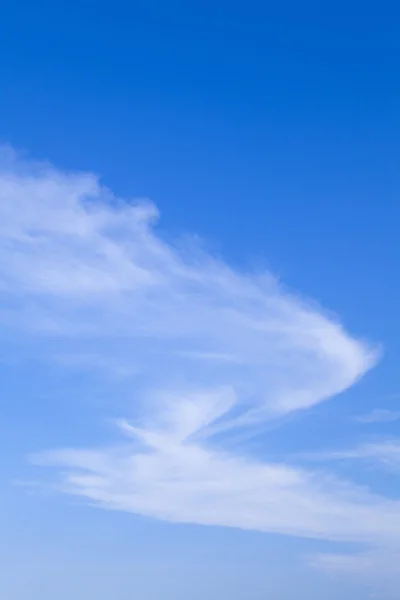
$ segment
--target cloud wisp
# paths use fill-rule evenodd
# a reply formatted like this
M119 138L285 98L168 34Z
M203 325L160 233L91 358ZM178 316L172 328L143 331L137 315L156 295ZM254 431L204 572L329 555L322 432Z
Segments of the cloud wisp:
M327 452L318 453L314 455L309 455L308 458L320 461L349 460L357 461L362 460L391 470L400 471L400 443L398 439L392 439L390 440L383 440L376 442L365 443L352 448Z
M367 344L350 336L337 320L282 288L270 273L242 273L191 244L168 244L156 231L157 210L152 203L118 199L91 174L64 173L48 165L22 160L11 149L3 149L0 164L0 270L2 302L0 316L6 330L43 346L48 339L69 340L67 364L86 356L85 368L120 369L118 357L132 386L134 418L118 423L125 440L113 447L48 450L32 456L33 462L57 469L56 487L63 492L82 496L106 508L138 513L172 521L237 527L310 537L381 544L400 544L400 504L332 476L250 456L227 442L233 433L258 431L271 419L318 405L351 387L377 362L378 352Z
M357 418L357 421L364 424L384 423L388 423L400 420L400 410L380 409L375 409L370 412Z

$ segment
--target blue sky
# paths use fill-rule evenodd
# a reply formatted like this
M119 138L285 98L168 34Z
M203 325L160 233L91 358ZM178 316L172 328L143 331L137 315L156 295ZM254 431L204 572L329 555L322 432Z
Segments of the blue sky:
M400 549L400 388L398 380L400 286L397 281L399 219L399 14L394 4L366 5L353 2L321 7L316 3L217 3L56 2L0 2L0 284L1 463L0 468L0 594L9 600L132 599L230 598L256 600L396 598Z

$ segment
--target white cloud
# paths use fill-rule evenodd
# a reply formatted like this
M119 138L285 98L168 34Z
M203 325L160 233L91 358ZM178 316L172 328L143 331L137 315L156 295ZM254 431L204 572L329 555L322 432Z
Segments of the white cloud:
M359 422L367 424L376 423L392 422L400 419L400 411L391 410L387 409L375 409L368 413L357 418Z
M321 453L313 456L307 458L322 460L335 460L339 459L358 460L366 460L388 468L397 470L400 469L400 442L396 439L392 440L388 440L371 443L366 443L354 448Z
M264 462L220 450L201 442L188 442L187 437L199 424L213 417L211 410L203 420L198 411L198 399L185 396L185 417L178 416L178 430L172 424L175 419L166 413L163 426L153 430L132 428L126 423L121 424L122 429L133 438L133 442L110 448L83 450L64 450L41 453L31 458L35 464L58 467L62 470L67 469L57 486L60 491L85 497L108 509L127 511L165 519L170 521L234 527L340 541L354 541L379 544L400 542L400 502L387 500L323 472L310 472L280 464ZM219 397L215 397L215 415L230 400L222 390ZM186 405L193 400L193 410Z
M35 455L35 462L60 468L59 490L80 495L106 508L130 511L173 521L222 525L328 539L388 543L400 542L400 504L328 475L250 458L228 443L232 431L260 429L271 418L314 406L346 390L374 365L378 357L376 350L347 334L339 322L324 314L321 310L284 290L270 274L241 273L200 250L166 243L155 230L156 209L151 203L124 201L114 197L92 174L67 174L49 166L22 161L11 151L5 151L0 172L0 286L2 299L1 320L35 344L54 336L60 346L67 338L69 347L63 362L74 364L73 353L86 367L119 368L119 358L133 385L135 422L120 421L120 427L131 439L114 448L55 450Z
M382 581L389 585L394 579L398 583L400 579L399 565L400 563L400 552L398 546L389 548L379 548L354 554L322 554L312 558L311 563L318 568L333 574L337 574L360 578L364 582ZM395 596L398 597L398 590ZM384 590L386 596L387 590Z

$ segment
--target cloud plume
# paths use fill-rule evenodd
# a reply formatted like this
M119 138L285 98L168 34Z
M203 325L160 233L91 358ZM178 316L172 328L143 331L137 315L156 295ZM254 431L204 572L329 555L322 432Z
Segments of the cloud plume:
M33 455L33 462L57 468L56 487L63 492L82 496L106 508L128 511L173 521L237 527L311 537L382 544L400 541L400 504L332 476L250 456L231 442L233 434L258 432L268 421L295 411L308 409L350 388L377 362L377 350L348 334L337 320L295 295L287 292L270 273L240 272L191 243L167 243L157 230L158 211L152 203L118 199L93 174L67 173L48 165L23 159L4 147L0 159L0 288L2 300L0 316L5 328L35 344L53 338L70 341L64 363L73 364L86 356L85 368L117 369L129 379L133 397L132 418L117 423L126 440L112 447L49 450Z

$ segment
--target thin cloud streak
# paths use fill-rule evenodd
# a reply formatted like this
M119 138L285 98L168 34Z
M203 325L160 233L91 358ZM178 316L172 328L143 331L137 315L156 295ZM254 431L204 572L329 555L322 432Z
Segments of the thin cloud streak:
M396 421L400 419L400 411L391 410L387 409L375 409L367 414L357 417L357 420L361 423L367 424L380 423L387 423Z
M353 448L317 453L304 458L321 461L338 460L363 460L387 468L398 470L400 469L400 441L397 439L393 439L370 443L366 443Z
M354 578L359 578L363 583L382 582L386 584L393 581L399 583L400 579L399 565L400 559L400 551L399 546L393 547L387 548L379 548L363 552L352 554L323 554L312 557L310 561L311 565L328 573L338 575Z

